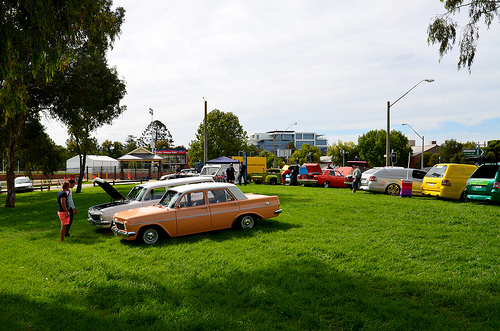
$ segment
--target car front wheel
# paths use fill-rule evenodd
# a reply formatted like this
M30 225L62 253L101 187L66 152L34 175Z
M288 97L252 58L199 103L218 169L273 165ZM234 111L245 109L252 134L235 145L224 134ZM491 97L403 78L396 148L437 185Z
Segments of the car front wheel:
M157 229L153 228L148 228L143 231L141 237L145 244L153 244L157 242L159 240L160 236L160 235Z
M330 185L329 181L325 181L323 185L325 188L329 188L330 186Z
M395 196L400 194L400 187L396 184L393 183L388 186L386 190L386 194Z
M240 221L240 227L243 229L249 229L253 228L255 222L253 217L249 215L246 215L242 217Z

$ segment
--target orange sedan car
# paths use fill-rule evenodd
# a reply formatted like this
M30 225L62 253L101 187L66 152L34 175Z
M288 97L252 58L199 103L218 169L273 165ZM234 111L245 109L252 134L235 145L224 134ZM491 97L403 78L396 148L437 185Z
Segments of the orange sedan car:
M281 213L279 197L253 194L243 194L235 184L221 183L204 183L176 187L168 190L159 202L155 205L116 213L114 216L112 230L116 235L127 240L141 239L148 244L155 244L162 234L174 237L228 228L236 225L244 229L250 229L255 225L255 220L272 218Z

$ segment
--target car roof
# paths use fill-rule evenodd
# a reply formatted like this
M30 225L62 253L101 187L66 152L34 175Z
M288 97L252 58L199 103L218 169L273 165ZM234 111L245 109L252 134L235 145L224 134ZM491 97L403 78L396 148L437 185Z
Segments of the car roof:
M199 177L194 177L179 178L167 180L142 183L133 187L139 187L148 189L152 189L160 187L170 187L192 183L203 182L213 182L213 179L210 177ZM116 200L125 199L125 197L119 192L110 184L104 180L98 177L97 176L94 180L104 191L110 195L112 199Z
M182 194L187 192L194 191L213 189L222 189L226 188L239 200L248 198L245 195L236 185L228 183L212 183L200 183L183 186L179 186L172 189Z
M199 176L191 176L193 177L189 177L170 179L159 181L154 181L141 184L137 185L146 188L153 188L162 187L169 186L167 187L181 185L188 183L207 182L213 182L213 179L211 177Z

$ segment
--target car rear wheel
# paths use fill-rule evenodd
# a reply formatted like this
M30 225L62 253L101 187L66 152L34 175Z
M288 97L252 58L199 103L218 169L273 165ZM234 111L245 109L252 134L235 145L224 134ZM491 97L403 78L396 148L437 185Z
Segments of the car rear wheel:
M160 234L157 229L153 228L146 228L145 230L141 231L141 237L145 244L152 244L156 243L159 239L160 238Z
M325 188L329 188L330 186L330 185L329 181L325 181L323 185Z
M400 187L396 184L393 183L389 185L386 190L386 194L395 196L400 194Z
M255 222L253 217L250 215L246 215L242 217L239 223L240 227L243 229L249 229L253 228Z

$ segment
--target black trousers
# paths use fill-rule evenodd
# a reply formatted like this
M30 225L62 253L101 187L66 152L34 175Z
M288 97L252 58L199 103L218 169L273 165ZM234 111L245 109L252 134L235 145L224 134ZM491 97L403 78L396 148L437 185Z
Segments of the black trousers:
M73 221L74 214L74 210L71 208L67 209L69 210L70 217L70 221L67 227L66 226L65 236L69 235L69 231Z

